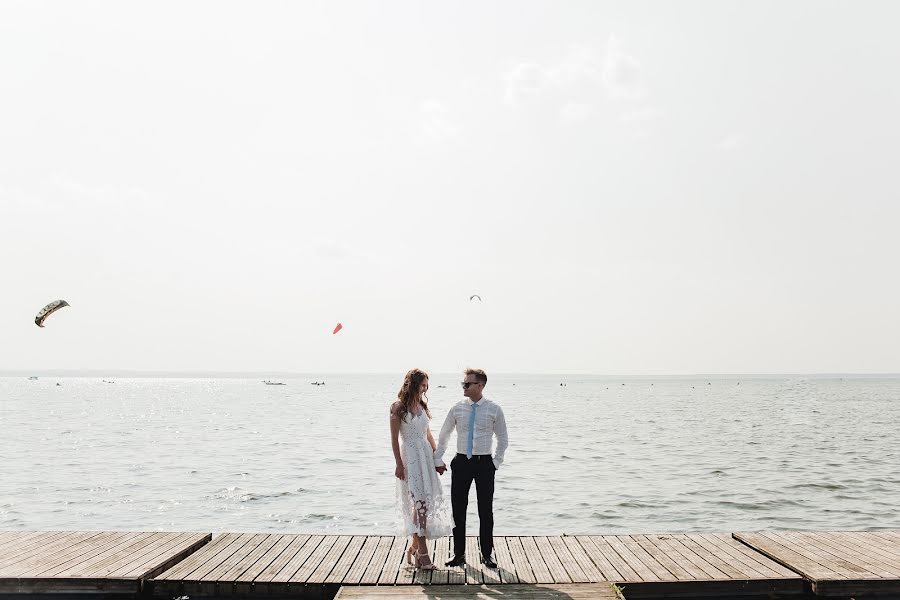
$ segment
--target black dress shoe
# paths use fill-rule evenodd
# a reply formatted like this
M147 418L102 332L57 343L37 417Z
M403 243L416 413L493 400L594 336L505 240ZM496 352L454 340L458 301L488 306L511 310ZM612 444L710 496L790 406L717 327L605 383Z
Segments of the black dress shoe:
M495 569L499 567L490 556L481 556L481 563L485 565L488 568Z
M466 564L465 555L456 555L452 560L445 562L445 566L449 567L453 567L462 566Z

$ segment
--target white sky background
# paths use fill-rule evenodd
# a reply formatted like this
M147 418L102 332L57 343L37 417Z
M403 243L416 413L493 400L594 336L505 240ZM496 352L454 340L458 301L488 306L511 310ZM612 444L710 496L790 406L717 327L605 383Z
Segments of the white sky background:
M515 2L228 3L2 2L0 14L0 369L284 370L293 371L452 371L470 364L495 372L689 373L900 372L898 149L900 138L900 5L893 2ZM59 297L72 303L39 329L32 322L37 309Z

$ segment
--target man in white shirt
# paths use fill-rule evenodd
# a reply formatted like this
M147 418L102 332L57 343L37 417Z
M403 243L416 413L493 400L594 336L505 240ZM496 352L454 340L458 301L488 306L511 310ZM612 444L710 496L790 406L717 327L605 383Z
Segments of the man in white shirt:
M445 566L459 566L465 564L466 515L471 484L475 481L480 527L481 562L490 568L498 567L491 556L493 548L493 513L492 508L495 472L503 461L508 444L507 426L501 406L482 396L487 380L485 372L480 369L467 369L462 384L466 400L459 402L451 408L440 431L438 444L433 456L436 468L441 475L446 468L442 459L453 430L457 431L457 454L452 460L451 500L455 525L453 530L454 542L454 557ZM497 441L496 450L492 457L493 438L496 434Z

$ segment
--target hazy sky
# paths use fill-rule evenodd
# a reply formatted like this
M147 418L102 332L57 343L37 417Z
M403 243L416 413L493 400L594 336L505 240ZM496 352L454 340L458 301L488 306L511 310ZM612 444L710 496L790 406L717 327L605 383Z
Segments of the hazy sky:
M900 174L900 40L897 2L484 2L153 2L0 2L0 369L46 368L179 370L404 371L413 366L443 372L474 364L494 372L693 373L900 372ZM60 297L72 303L38 330L32 321L37 309Z

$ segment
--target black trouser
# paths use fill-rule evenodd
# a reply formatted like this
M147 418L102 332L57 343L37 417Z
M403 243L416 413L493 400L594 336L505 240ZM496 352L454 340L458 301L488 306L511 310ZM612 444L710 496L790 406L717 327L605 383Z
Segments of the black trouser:
M491 455L476 455L469 459L463 454L457 454L450 464L452 470L451 483L451 499L455 526L453 530L454 542L454 556L466 554L466 515L470 488L473 481L475 482L480 526L480 540L482 556L491 556L493 545L493 517L492 506L494 491L495 469Z

